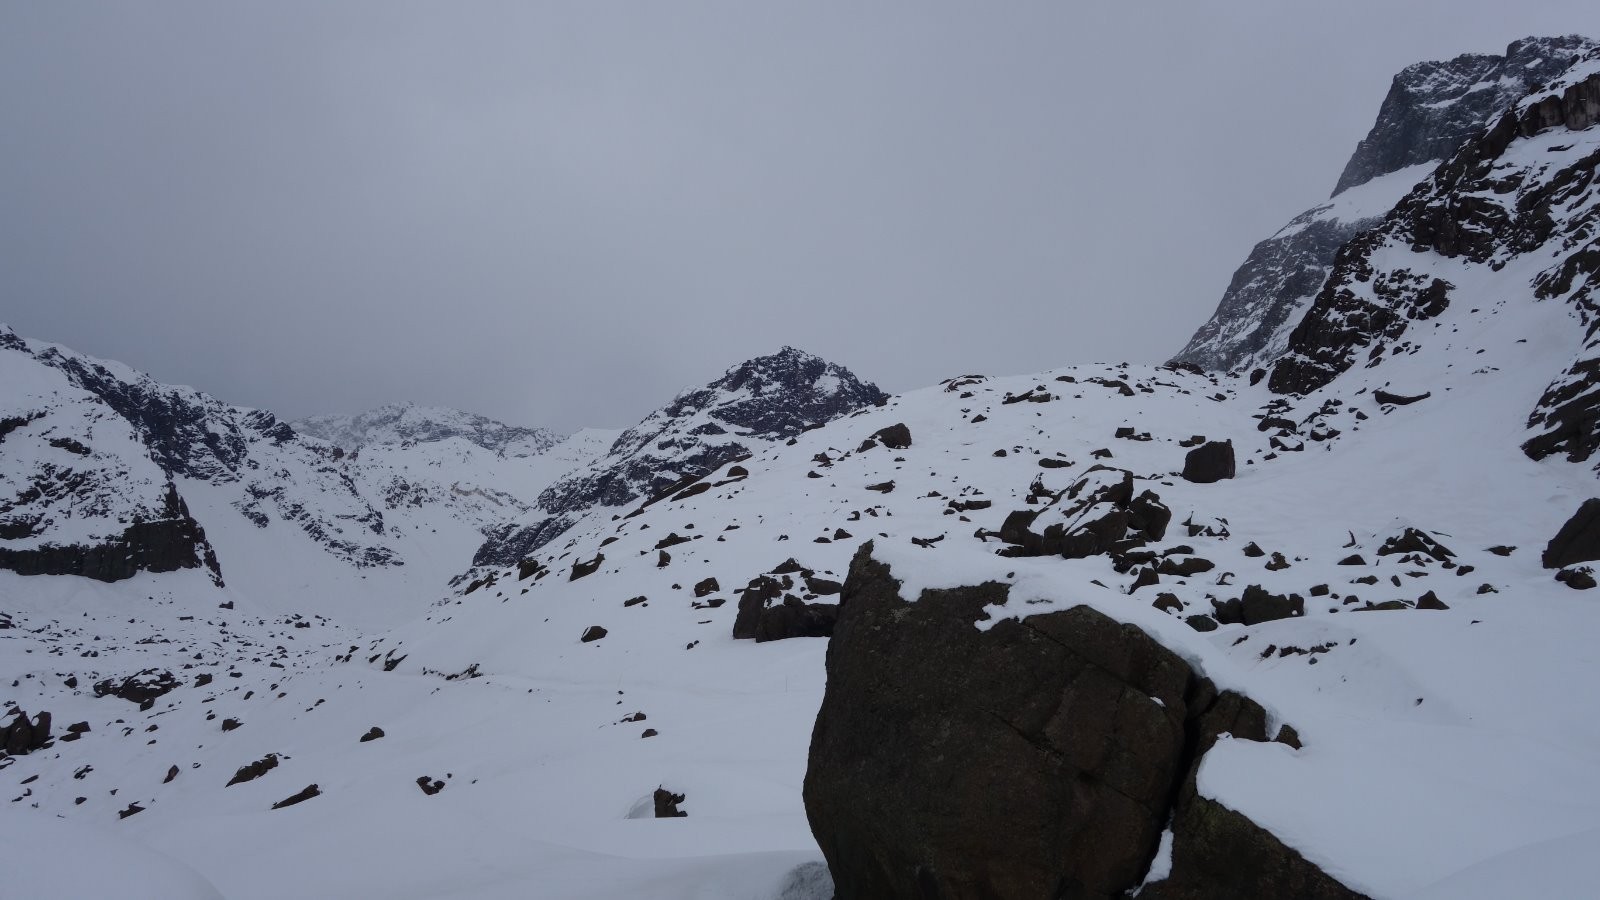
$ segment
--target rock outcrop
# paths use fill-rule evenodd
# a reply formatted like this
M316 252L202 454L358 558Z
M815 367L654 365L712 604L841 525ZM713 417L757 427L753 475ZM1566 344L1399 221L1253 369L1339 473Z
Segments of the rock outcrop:
M8 569L23 575L76 575L107 582L129 579L141 571L164 572L203 567L209 570L217 584L221 585L221 576L215 553L199 523L194 519L174 486L169 483L160 517L132 523L116 538L101 543L60 545L53 544L17 549L0 546L0 569Z
M1172 513L1152 490L1144 490L1135 495L1135 479L1130 471L1097 464L1042 510L1016 510L1005 519L998 537L1009 546L1000 552L1009 556L1061 556L1072 560L1103 554L1120 554L1164 537Z
M1541 563L1546 568L1561 568L1581 563L1600 560L1600 499L1586 499L1551 540L1541 556Z
M804 637L828 637L832 635L839 610L838 604L811 602L805 598L839 592L839 583L816 577L813 570L805 568L791 558L770 572L753 578L741 592L732 633L734 639L753 639L758 642Z
M838 900L897 898L1115 898L1142 883L1169 820L1175 829L1173 867L1167 880L1146 887L1147 895L1172 899L1234 896L1351 900L1358 897L1245 817L1198 794L1193 781L1200 759L1223 731L1237 739L1266 740L1266 714L1248 698L1217 690L1176 655L1140 631L1083 606L997 623L985 632L974 627L988 605L1006 603L1008 587L1000 583L926 592L908 604L888 566L873 559L869 543L857 552L844 588L841 615L827 654L828 687L814 730L803 794L809 820L832 873Z
M52 738L52 714L46 711L31 719L24 710L17 708L13 720L7 725L0 728L0 754L19 756L44 748Z

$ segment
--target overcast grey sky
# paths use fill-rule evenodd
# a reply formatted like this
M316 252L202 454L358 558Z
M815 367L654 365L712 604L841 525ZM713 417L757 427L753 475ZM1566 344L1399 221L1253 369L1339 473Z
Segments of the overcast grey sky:
M895 392L966 372L1025 372L1086 360L1162 361L1210 314L1250 246L1329 193L1400 66L1469 51L1497 52L1526 34L1600 33L1593 0L1405 2L873 3L852 2L46 3L0 0L0 323L290 418L408 399L554 427L622 426L744 358L792 344L830 358Z

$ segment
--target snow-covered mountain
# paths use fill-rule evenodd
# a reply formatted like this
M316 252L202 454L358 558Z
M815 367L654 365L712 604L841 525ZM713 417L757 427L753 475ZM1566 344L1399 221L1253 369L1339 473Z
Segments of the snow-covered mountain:
M1288 346L1289 334L1304 315L1327 277L1337 250L1356 235L1378 224L1403 196L1535 85L1546 83L1596 44L1585 37L1526 38L1512 43L1503 55L1465 54L1446 61L1420 62L1397 73L1370 132L1359 144L1340 177L1331 199L1298 215L1273 236L1257 244L1232 279L1212 316L1173 359L1211 370L1245 372L1270 365Z
M731 368L721 377L703 387L688 389L620 435L605 456L551 485L539 495L536 507L520 521L507 523L489 537L474 556L473 567L511 566L561 535L582 516L597 507L617 508L642 497L653 497L670 488L695 480L772 442L783 441L840 416L883 401L886 395L843 367L789 346L774 354L753 358Z
M456 411L393 407L348 421L339 436L365 435L347 447L298 432L269 412L233 407L192 388L163 385L126 366L23 337L0 325L0 364L6 369L0 461L0 567L24 573L78 574L107 581L195 566L264 599L290 595L309 582L338 587L330 595L349 598L344 611L376 616L383 605L399 611L414 607L465 566L486 533L528 512L545 485L604 451L606 432L588 432L569 444L540 429L520 429Z
M546 429L511 426L480 415L449 409L404 403L385 405L353 416L323 415L304 418L290 423L298 433L310 435L352 451L374 444L420 444L460 438L484 449L503 456L528 457L543 455L564 438Z
M560 511L542 495L518 527L565 515L559 540L518 545L457 593L435 584L432 606L390 628L332 615L379 601L370 585L309 570L266 600L229 569L244 547L281 568L306 567L312 555L262 542L288 529L229 523L236 482L161 463L165 451L203 472L241 436L240 469L277 460L298 490L302 474L274 453L322 453L358 495L385 477L414 482L492 454L466 438L365 444L356 460L245 411L166 416L183 439L163 440L116 407L131 393L202 400L121 374L96 388L48 359L48 347L6 337L0 458L18 490L83 478L100 493L126 477L132 490L94 506L52 496L30 528L114 540L118 517L157 516L170 484L215 546L225 585L199 564L109 581L0 571L0 669L12 682L0 779L11 791L0 824L29 897L84 891L84 852L149 875L160 896L683 898L1079 897L1478 900L1588 895L1600 789L1600 708L1583 687L1600 677L1593 564L1600 561L1594 285L1600 277L1600 51L1586 51L1493 118L1338 254L1267 378L1204 372L1192 366L1087 365L1018 376L964 375L892 398L797 350L750 361L618 435L579 435L544 454L606 452L549 491L581 499ZM384 502L387 525L444 500Z

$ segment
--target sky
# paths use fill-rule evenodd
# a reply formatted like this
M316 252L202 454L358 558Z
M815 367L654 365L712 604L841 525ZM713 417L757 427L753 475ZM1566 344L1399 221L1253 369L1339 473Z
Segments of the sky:
M1494 51L1527 34L1600 33L1593 0L1050 3L838 2L344 2L71 4L0 1L0 323L288 418L406 401L462 408L522 425L623 427L743 359L791 345L828 357L894 393L970 372L1007 375L1090 361L1161 362L1208 317L1252 245L1328 195L1399 68L1415 61Z

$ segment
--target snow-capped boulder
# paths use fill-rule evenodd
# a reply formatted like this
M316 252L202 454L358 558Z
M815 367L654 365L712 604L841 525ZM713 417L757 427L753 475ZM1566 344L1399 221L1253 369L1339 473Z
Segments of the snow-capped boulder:
M1161 898L1236 896L1351 900L1360 897L1248 819L1202 797L1192 783L1202 758L1223 732L1234 740L1267 741L1267 717L1260 705L1196 676L1188 663L1141 631L1082 605L975 628L989 607L1008 603L1009 586L995 582L904 597L890 567L873 559L870 543L857 552L846 581L841 613L827 657L827 687L812 738L803 796L813 833L829 863L838 900L890 897L1011 898L1064 896L1110 900L1142 884L1171 821L1172 869L1146 890Z

